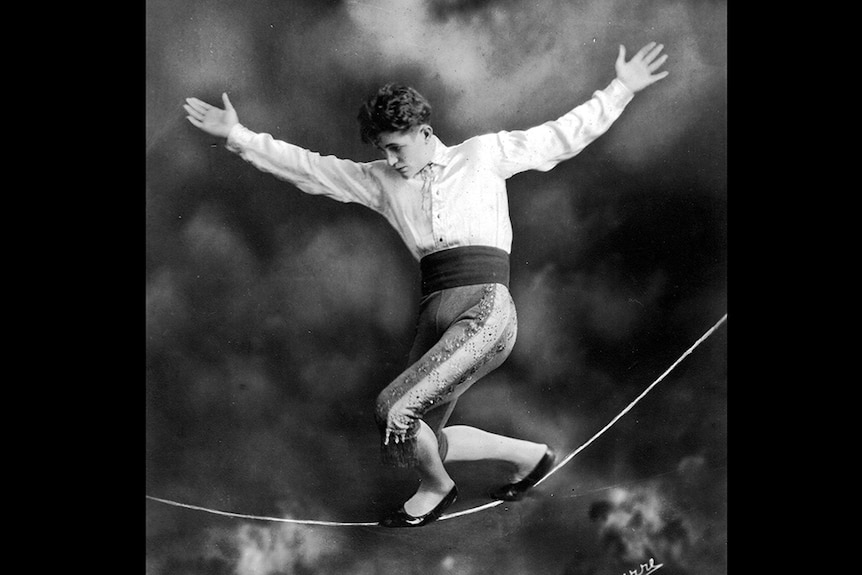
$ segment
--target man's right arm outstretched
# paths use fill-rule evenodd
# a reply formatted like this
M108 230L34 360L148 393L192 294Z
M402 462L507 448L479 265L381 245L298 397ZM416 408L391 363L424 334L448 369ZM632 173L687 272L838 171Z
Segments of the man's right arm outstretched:
M253 132L239 122L238 115L227 95L222 93L223 109L196 98L187 98L183 107L191 124L208 134L226 139L226 147L260 170L291 183L306 193L326 196L342 202L356 202L378 211L381 209L379 188L369 173L369 164L362 164L332 156L324 156L292 144L275 139L269 134Z

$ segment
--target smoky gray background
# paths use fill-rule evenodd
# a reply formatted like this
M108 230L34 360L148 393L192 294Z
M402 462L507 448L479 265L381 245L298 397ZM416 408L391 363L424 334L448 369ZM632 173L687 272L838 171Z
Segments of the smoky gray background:
M355 116L362 99L388 80L411 84L431 100L434 131L450 146L478 133L524 128L558 117L613 80L618 45L625 44L629 57L651 39L665 44L669 77L639 93L610 130L577 156L546 173L528 172L508 180L514 234L511 289L519 310L519 338L509 361L462 396L451 421L551 444L562 456L582 444L630 402L727 311L727 2L656 0L435 0L150 1L146 2L146 494L232 512L339 521L371 521L415 490L413 475L380 467L372 408L376 394L405 367L418 299L418 266L382 217L362 207L310 196L251 167L186 121L181 105L191 95L221 106L220 93L227 91L243 125L325 154L366 161L378 156L359 140ZM313 527L227 518L148 501L146 507L146 572L151 575L226 574L618 574L654 557L667 575L726 573L726 458L727 396L726 323L613 427L540 487L532 499L415 530ZM489 464L453 468L465 497L453 510L482 503L481 492L502 471Z

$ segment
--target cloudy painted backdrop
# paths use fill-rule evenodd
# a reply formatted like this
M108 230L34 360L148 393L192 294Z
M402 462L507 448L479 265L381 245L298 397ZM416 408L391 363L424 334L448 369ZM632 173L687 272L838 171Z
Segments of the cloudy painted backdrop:
M579 155L548 173L522 173L508 181L513 226L512 291L519 308L519 339L508 362L462 397L452 421L549 443L565 455L608 422L727 311L727 2L702 0L276 0L249 2L218 0L147 0L146 16L146 494L226 511L322 520L367 521L413 492L413 477L379 467L372 405L377 392L405 366L418 295L417 266L383 218L366 209L308 195L255 170L183 119L182 100L191 95L217 104L227 91L244 125L316 151L365 161L377 156L359 140L355 117L361 100L387 80L412 84L432 100L435 131L449 145L483 132L524 128L558 117L610 82L619 44L633 52L652 39L666 45L668 78L638 94L612 129ZM653 558L667 574L708 575L726 572L727 323L723 325L626 416L547 482L528 500L416 530L310 527L228 518L146 501L146 568L148 574L515 574L615 575ZM461 507L483 503L481 492L499 468L464 466L452 470L465 492Z

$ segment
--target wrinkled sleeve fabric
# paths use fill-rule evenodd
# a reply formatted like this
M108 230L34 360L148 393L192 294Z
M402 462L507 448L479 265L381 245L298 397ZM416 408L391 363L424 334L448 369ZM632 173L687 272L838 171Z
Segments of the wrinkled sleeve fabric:
M380 212L382 197L379 181L372 176L370 163L360 163L331 156L326 156L274 138L268 133L257 133L237 123L228 134L226 147L260 170L292 184L305 193L324 196L346 203L358 203Z
M517 131L503 131L487 136L498 173L505 178L527 170L548 171L559 163L580 153L587 145L606 132L635 95L627 86L615 78L605 89L595 91L590 99L559 118L529 129Z

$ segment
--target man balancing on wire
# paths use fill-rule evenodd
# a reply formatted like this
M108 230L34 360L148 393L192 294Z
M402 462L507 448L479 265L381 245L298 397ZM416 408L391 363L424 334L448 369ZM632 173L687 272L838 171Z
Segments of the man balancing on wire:
M474 137L454 146L444 145L429 123L431 106L414 88L388 83L362 105L358 117L362 141L376 146L386 159L363 163L318 154L243 127L226 93L222 95L224 110L192 97L186 100L187 120L208 134L226 138L226 147L260 170L285 180L305 192L363 205L386 217L419 262L422 288L415 337L406 370L380 392L375 414L380 433L383 462L415 469L420 479L418 489L398 510L381 518L380 525L391 527L416 527L436 521L457 498L458 490L446 468L446 463L498 459L512 464L511 482L490 491L491 498L508 501L518 500L553 468L556 454L547 445L504 436L463 425L445 426L459 397L477 381L503 363L513 348L517 329L516 310L508 288L512 229L508 209L506 179L526 170L546 171L574 156L611 126L636 93L668 75L667 71L657 72L666 60L662 45L650 42L626 62L626 49L621 45L615 64L616 77L587 101L557 119L523 131L502 131Z

